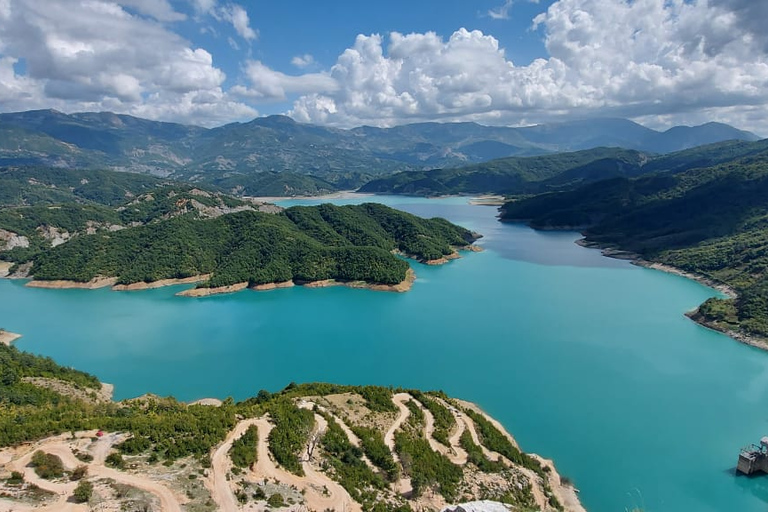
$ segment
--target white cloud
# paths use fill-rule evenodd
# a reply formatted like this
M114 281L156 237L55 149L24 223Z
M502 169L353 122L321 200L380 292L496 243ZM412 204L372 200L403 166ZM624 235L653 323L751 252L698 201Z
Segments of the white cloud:
M504 20L509 19L509 12L514 4L515 0L506 0L502 5L492 9L488 10L487 15L494 19L502 19Z
M471 120L499 124L544 121L564 115L583 116L605 115L635 117L670 116L682 119L701 112L714 119L752 122L742 125L768 134L768 39L758 22L746 23L766 9L744 0L560 0L535 19L535 28L543 30L549 57L518 67L506 58L496 39L478 31L457 30L447 40L435 34L390 34L387 45L381 36L358 36L355 44L340 55L330 74L339 86L332 94L315 91L295 101L291 114L301 121L319 122L343 126L366 124L387 125L420 120Z
M232 93L242 97L267 101L283 101L292 95L314 93L327 93L334 92L338 87L336 81L326 73L307 73L297 76L289 75L271 69L259 61L251 60L246 63L245 72L251 86L236 86L232 88Z
M250 27L250 20L247 11L240 5L230 3L224 6L210 10L210 14L216 19L220 21L224 21L231 23L236 32L247 41L252 41L258 37L258 32Z
M240 36L249 41L255 39L257 35L256 31L251 28L248 14L245 9L238 5L232 5L228 7L231 18L231 21L235 29Z
M172 22L182 20L172 0L0 0L0 108L5 111L52 107L61 110L110 110L155 118L211 125L255 116L255 105L266 102L293 102L290 112L297 120L341 126L388 125L427 120L462 120L513 125L571 117L624 116L659 126L670 123L718 120L768 135L768 33L762 26L768 15L768 3L749 0L558 0L532 22L544 39L548 55L525 65L516 65L506 55L498 40L489 34L461 29L445 37L434 33L360 35L327 72L307 72L319 68L310 54L297 56L290 62L302 70L295 76L272 69L257 59L243 62L235 86L227 89L225 75L209 52L174 33ZM244 8L232 1L188 0L201 26L215 20L233 28L219 35L252 41L258 36ZM493 11L501 17L509 15L509 0Z
M291 61L292 65L299 68L307 68L315 63L314 57L309 54L294 56Z
M198 14L206 14L212 12L216 6L218 0L190 0L190 1Z
M187 18L185 15L175 11L167 0L119 0L123 6L136 9L140 13L151 16L160 21L166 22L181 21Z
M203 48L197 48L153 19L130 14L121 4L145 13L145 2L129 0L120 4L109 0L101 0L54 2L46 0L5 0L0 11L0 102L5 110L23 110L29 108L51 107L66 111L81 110L110 110L173 120L196 120L210 125L214 120L229 120L235 112L242 118L254 113L255 109L231 99L221 88L225 78L224 72L214 66L211 54ZM213 109L198 100L203 97L217 98L223 114L205 118L197 117ZM26 73L18 76L12 65L22 57L25 63ZM151 16L170 17L160 9Z

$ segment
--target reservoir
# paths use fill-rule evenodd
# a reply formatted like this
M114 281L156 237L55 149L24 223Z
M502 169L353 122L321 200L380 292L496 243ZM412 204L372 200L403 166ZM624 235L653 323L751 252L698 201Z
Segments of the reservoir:
M324 381L345 384L375 384L443 390L454 396L474 401L504 423L525 450L554 459L561 474L573 480L590 512L622 512L636 508L649 512L764 512L768 506L768 477L735 477L734 470L739 448L768 434L768 354L694 324L682 314L718 293L690 280L603 257L600 252L576 246L577 232L537 232L521 225L498 223L494 207L469 205L465 198L427 199L376 196L375 200L423 216L442 216L483 234L481 253L465 253L463 258L437 268L412 263L418 278L411 291L402 294L343 288L295 288L192 299L173 296L182 286L135 292L31 289L19 281L0 280L0 327L23 334L18 348L53 357L57 362L87 371L114 385L117 400L150 392L190 400L210 396L243 399L263 389L276 391L291 382ZM342 204L363 199L333 200Z

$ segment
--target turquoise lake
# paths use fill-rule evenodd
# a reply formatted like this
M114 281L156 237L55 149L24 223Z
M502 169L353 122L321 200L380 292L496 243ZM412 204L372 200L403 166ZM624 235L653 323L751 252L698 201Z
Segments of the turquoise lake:
M150 392L190 400L208 396L246 398L262 389L279 390L290 382L317 381L441 389L455 396L475 401L505 424L525 449L554 459L560 472L575 482L590 512L623 512L638 506L649 512L765 511L768 507L768 477L736 477L733 471L740 448L768 433L768 354L698 326L682 315L717 292L694 282L608 258L576 245L577 233L540 233L523 226L498 223L495 207L469 206L464 198L438 200L378 197L380 201L423 216L443 216L486 235L479 243L486 249L437 268L414 264L418 279L410 293L399 294L340 288L312 289L299 288L192 299L174 297L180 286L139 292L30 289L18 281L0 280L0 326L23 335L17 346L92 373L115 386L118 400Z

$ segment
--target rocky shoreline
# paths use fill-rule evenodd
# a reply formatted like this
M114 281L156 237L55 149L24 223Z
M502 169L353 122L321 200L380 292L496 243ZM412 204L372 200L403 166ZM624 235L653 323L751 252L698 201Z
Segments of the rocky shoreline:
M415 271L408 269L405 280L393 285L369 283L364 281L345 281L332 279L306 282L294 280L262 284L249 287L247 282L238 283L226 286L209 288L195 288L178 292L177 296L198 298L224 294L235 293L247 289L258 291L266 291L301 286L308 288L323 288L335 286L345 286L351 288L364 289L376 291L403 292L410 290L416 278Z
M347 281L331 279L318 281L302 282L295 280L262 284L249 287L248 282L242 282L220 287L198 287L178 292L177 296L197 298L238 292L247 289L258 291L265 291L300 286L311 288L338 286L378 291L405 292L411 289L416 277L414 271L409 268L405 279L401 282L393 285L370 283L363 281ZM203 274L184 278L163 279L151 282L139 282L128 284L117 284L118 279L113 277L98 277L86 282L67 280L30 280L24 285L33 288L56 289L86 289L90 290L110 287L114 291L136 291L152 289L168 286L202 283L210 278L212 274ZM459 251L482 252L483 248L472 243L465 246L454 247L453 252L438 259L422 261L424 264L432 266L442 265L461 257ZM413 256L394 251L392 251L410 259L417 259ZM0 277L8 277L7 274Z
M22 337L22 335L4 330L0 330L0 344L3 344L9 346L18 339Z
M160 287L189 284L196 284L208 280L211 276L211 274L202 274L204 275L192 276L187 278L165 279L152 282L139 282L126 285L117 284L112 287L112 290L117 291L135 291L160 288Z

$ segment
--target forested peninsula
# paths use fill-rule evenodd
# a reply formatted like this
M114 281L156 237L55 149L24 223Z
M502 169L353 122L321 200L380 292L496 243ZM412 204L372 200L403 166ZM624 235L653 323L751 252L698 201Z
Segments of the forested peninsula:
M12 346L0 345L0 505L15 510L115 510L212 511L265 510L295 505L311 510L390 511L441 510L450 505L479 499L500 502L514 510L583 512L572 484L560 477L551 461L521 451L511 434L473 404L452 398L439 391L428 392L373 386L345 386L330 384L292 384L275 393L264 390L243 401L209 399L190 404L151 395L115 402L101 392L103 385L95 376L56 364L53 360L25 353Z
M32 277L32 286L90 288L110 285L125 291L168 284L196 283L198 288L185 294L198 296L247 288L268 289L296 284L323 286L339 284L383 290L405 291L415 278L403 256L427 263L443 263L456 256L459 249L468 248L480 236L440 218L425 219L378 204L336 206L329 204L285 209L246 198L237 198L212 189L145 176L106 171L64 171L47 168L0 168L0 182L8 186L0 197L0 259L10 263L10 277Z
M30 275L37 281L63 280L86 282L99 278L114 278L117 285L126 285L209 275L199 286L209 288L226 287L242 283L254 286L291 281L306 283L328 280L359 281L372 284L395 285L406 280L409 264L392 253L397 251L421 261L438 260L475 241L475 235L442 219L424 219L378 204L365 204L358 206L335 206L327 204L313 207L293 207L276 214L253 211L244 211L202 220L191 215L184 215L161 222L117 231L76 237L66 243L36 254L31 260Z

